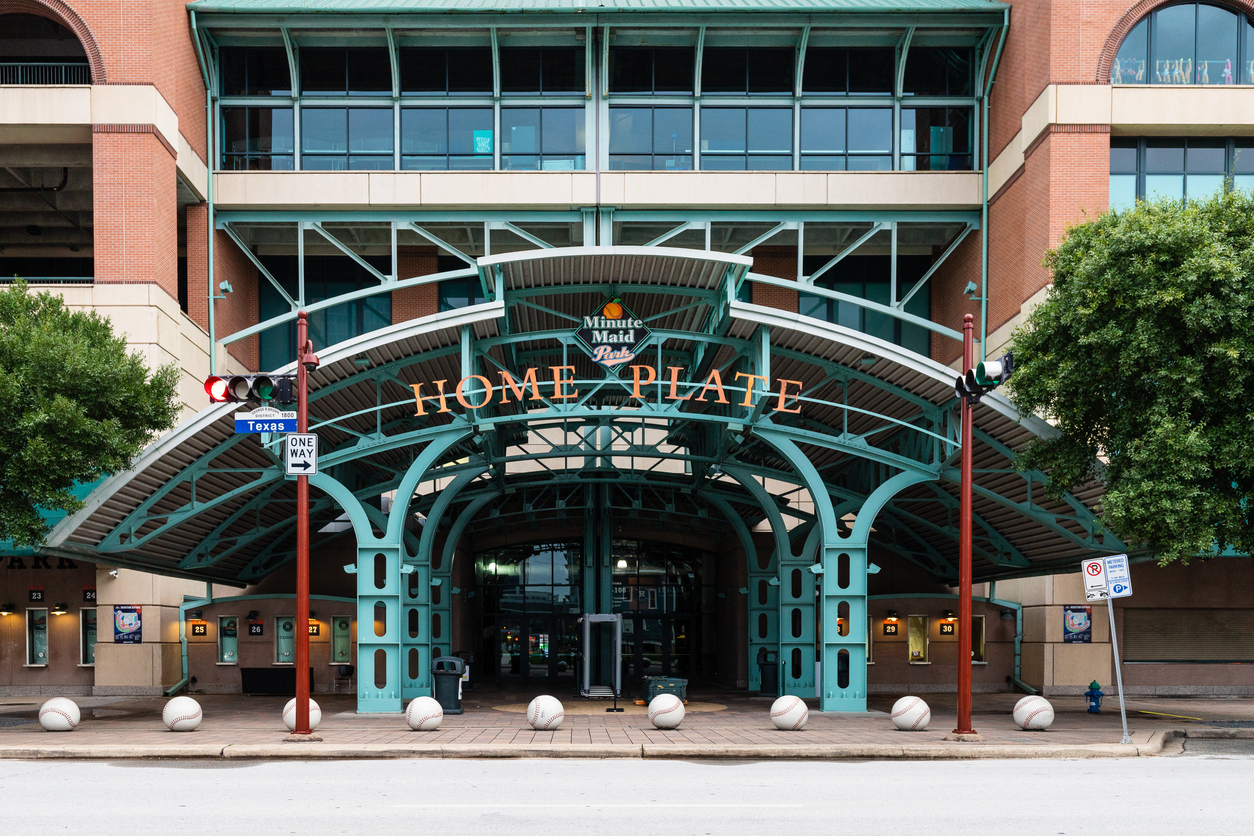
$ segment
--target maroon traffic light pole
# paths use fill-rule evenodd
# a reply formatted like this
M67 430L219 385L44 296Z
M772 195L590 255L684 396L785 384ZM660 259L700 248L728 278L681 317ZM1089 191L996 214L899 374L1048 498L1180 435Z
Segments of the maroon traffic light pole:
M307 739L315 739L310 728L309 634L309 516L308 511L309 487L307 475L298 475L296 479L297 496L296 619L297 628L295 637L296 695L294 736L303 736ZM308 433L308 372L317 367L318 361L308 337L307 312L301 309L297 319L297 376L298 398L297 433Z
M957 725L950 737L965 739L968 735L979 738L972 726L971 714L972 698L972 639L971 634L972 612L972 490L973 404L968 398L961 398L961 472L960 495L959 571L958 644L957 711ZM973 366L973 315L965 314L963 326L963 371L964 376Z

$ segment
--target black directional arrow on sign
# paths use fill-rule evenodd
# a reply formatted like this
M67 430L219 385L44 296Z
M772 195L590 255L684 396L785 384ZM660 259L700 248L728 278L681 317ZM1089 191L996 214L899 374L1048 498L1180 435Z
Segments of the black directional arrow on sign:
M303 470L308 471L312 466L310 462L305 459L304 461L296 462L291 465L292 468L299 468Z

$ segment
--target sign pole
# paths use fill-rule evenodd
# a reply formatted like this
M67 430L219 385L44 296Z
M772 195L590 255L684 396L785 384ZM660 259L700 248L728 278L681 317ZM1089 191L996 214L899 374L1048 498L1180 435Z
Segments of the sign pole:
M1108 597L1106 601L1110 622L1112 650L1119 694L1123 736L1121 743L1126 744L1131 744L1127 723L1124 690L1121 673L1121 661L1117 645L1115 622L1113 614L1113 598Z
M951 735L957 739L978 739L977 733L972 727L972 663L971 659L972 591L972 534L973 406L969 399L963 398L961 402L961 432L962 436L961 457L959 562L959 599L957 695L957 726ZM969 372L973 363L973 315L966 314L963 323L963 373Z
M308 631L309 607L309 517L308 510L309 488L307 475L298 475L296 479L297 533L295 663L296 695L294 735L309 736L313 733L310 728L309 638ZM297 321L297 368L298 402L297 432L308 433L308 372L304 361L313 355L312 346L308 340L307 312L300 310Z

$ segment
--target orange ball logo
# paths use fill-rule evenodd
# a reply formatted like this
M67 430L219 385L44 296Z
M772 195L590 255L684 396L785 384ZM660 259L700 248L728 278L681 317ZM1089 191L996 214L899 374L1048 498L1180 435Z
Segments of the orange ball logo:
M621 318L623 314L623 308L621 304L616 301L611 301L604 306L603 313L607 319L616 320Z

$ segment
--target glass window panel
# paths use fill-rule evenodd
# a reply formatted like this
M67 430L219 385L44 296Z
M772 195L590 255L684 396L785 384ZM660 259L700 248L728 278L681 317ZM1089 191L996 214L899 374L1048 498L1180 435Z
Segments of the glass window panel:
M449 110L448 121L449 136L448 141L449 153L459 155L471 155L485 159L491 167L493 151L493 112L491 108L455 108Z
M248 143L247 108L239 107L223 107L221 111L222 129L222 147L226 153L242 153L248 150Z
M950 50L924 47L913 47L908 51L903 80L903 91L906 94L944 96L947 91L946 53Z
M707 47L703 50L702 93L745 93L747 89L747 59L746 50L742 48Z
M1191 173L1217 173L1222 174L1225 170L1225 162L1226 154L1225 143L1221 140L1195 140L1188 140L1188 147L1186 151L1186 170Z
M436 108L406 108L401 111L401 149L403 154L441 155L448 153L448 110Z
M1117 140L1112 139L1110 153L1110 173L1135 173L1137 169L1137 141Z
M1184 172L1184 144L1182 140L1149 140L1147 144L1145 155L1145 170L1149 172Z
M449 93L491 95L493 86L491 47L466 47L448 49L448 89Z
M349 151L356 153L391 153L393 146L392 110L383 108L353 108L348 111L349 143Z
M749 48L747 52L747 64L748 92L752 94L792 94L794 87L794 50L790 48Z
M1237 83L1250 85L1254 85L1254 22L1247 16L1247 22L1244 28L1244 43L1243 52L1244 56Z
M247 52L246 48L230 47L222 47L219 53L219 71L221 79L221 93L227 96L248 94L247 79Z
M1233 188L1246 191L1254 190L1254 175L1235 175L1233 178Z
M693 121L691 108L656 108L654 112L654 140L653 151L657 154L669 155L682 154L692 154L693 138Z
M653 90L658 93L693 93L695 50L690 47L668 47L654 49L654 71Z
M541 90L541 78L542 56L540 48L501 47L500 52L500 64L501 88L503 93L524 94L539 94Z
M609 110L609 154L648 154L652 153L653 131L653 111L649 108L624 108L614 107Z
M803 316L807 316L819 319L826 320L829 318L829 313L827 299L823 297L803 292L799 293L799 314Z
M846 169L850 171L887 171L892 169L892 156L848 156L846 164Z
M1133 174L1112 174L1110 178L1109 195L1109 209L1121 211L1133 208L1136 202L1137 194L1137 176Z
M1221 174L1189 174L1186 181L1187 191L1187 198L1191 200L1204 200L1223 190L1225 183L1225 176Z
M362 155L351 155L349 159L348 170L393 170L393 161L390 155L383 156L377 155L364 156Z
M1155 200L1163 198L1184 199L1184 175L1147 175L1145 179L1146 183L1146 199Z
M747 113L747 151L755 152L792 153L792 110L783 108L748 108Z
M843 48L821 47L809 47L806 52L803 70L803 93L809 94L818 93L846 93L848 86L848 50Z
M691 170L693 166L693 157L690 155L655 155L653 158L653 169L661 171L668 170Z
M842 108L802 108L801 113L800 140L802 153L813 152L828 153L845 151L845 125L846 111Z
M836 301L837 311L836 324L859 331L862 326L862 308L850 302ZM831 285L834 291L859 298L864 296L864 285L860 283L846 283L838 282Z
M301 163L303 170L325 170L338 171L347 170L347 159L344 155L336 156L322 156L302 154Z
M717 171L742 171L747 170L747 159L743 156L720 155L718 156L702 156L701 165L702 170Z
M302 124L302 151L307 153L330 152L344 152L348 151L347 140L347 110L342 108L306 108L301 110Z
M310 96L327 95L345 95L347 91L347 62L345 50L337 48L301 48L300 54L301 94Z
M745 122L746 116L744 108L702 108L701 113L701 134L702 152L745 151L746 131Z
M848 112L848 151L892 152L892 110L887 108L851 108Z
M800 162L800 166L801 170L821 171L841 171L845 170L846 164L845 156L832 156L802 155Z
M367 95L390 94L392 87L390 58L387 48L351 48L347 50L348 90L350 95Z
M609 170L622 170L645 171L653 169L653 155L641 155L611 154L609 158Z
M853 94L874 95L890 95L893 89L895 56L893 48L857 48L849 50L849 92Z
M544 47L542 53L542 89L544 93L560 93L583 92L585 88L585 53L583 47Z
M1135 25L1122 42L1112 65L1111 80L1112 84L1136 84L1147 83L1149 79L1146 70L1149 25L1147 17Z
M1233 166L1233 171L1237 173L1254 173L1254 143L1247 142L1238 141L1235 148Z
M449 168L452 170L492 170L494 164L493 155L489 154L486 156L449 156Z
M1235 80L1239 31L1237 13L1213 5L1202 4L1198 6L1197 27L1196 84L1233 84Z
M584 151L585 112L583 108L545 108L542 112L542 154L580 154Z
M293 113L291 108L258 108L250 110L250 122L256 121L259 141L259 150L268 150L272 153L282 153L291 154L294 150Z
M291 95L292 89L289 64L286 49L279 47L257 48L250 50L250 57L248 69L250 95L275 95L286 96Z
M446 156L403 156L401 166L402 170L416 170L423 171L448 170L451 164L450 159Z
M511 155L526 154L535 154L539 152L540 108L505 108L501 110L502 153Z
M1153 37L1154 83L1163 84L1193 84L1196 5L1189 4L1164 8L1154 13Z
M398 55L402 93L443 93L447 91L447 53L445 49L429 48L400 48Z
M747 170L767 171L792 170L792 156L764 155L750 155L747 161Z
M653 51L647 48L629 47L611 47L609 59L609 89L611 93L630 93L653 92ZM611 144L613 134L611 130Z

